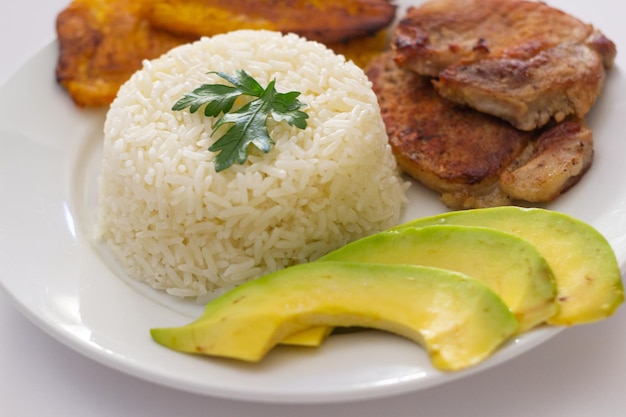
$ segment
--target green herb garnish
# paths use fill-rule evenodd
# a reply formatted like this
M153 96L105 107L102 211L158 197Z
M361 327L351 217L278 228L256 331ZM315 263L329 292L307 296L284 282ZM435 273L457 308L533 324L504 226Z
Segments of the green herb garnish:
M271 81L265 89L253 78L243 70L237 70L233 76L220 72L211 72L228 81L232 86L217 84L205 84L196 89L191 93L186 94L173 105L172 110L181 110L189 108L191 113L197 112L204 105L204 115L215 117L222 115L214 124L211 136L215 134L219 127L226 124L232 124L220 138L209 147L209 151L218 152L215 159L215 167L218 172L228 168L236 162L242 164L247 160L249 144L252 144L261 151L267 153L274 143L267 130L267 121L269 117L278 122L284 121L291 125L302 129L306 128L308 115L300 109L306 105L298 100L299 92L278 93L275 88L275 80ZM230 113L236 100L243 96L257 97Z

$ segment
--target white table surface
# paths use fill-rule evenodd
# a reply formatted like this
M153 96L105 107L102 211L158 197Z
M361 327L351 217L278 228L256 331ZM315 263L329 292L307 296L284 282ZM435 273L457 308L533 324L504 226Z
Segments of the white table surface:
M148 416L152 417L189 416L250 416L259 417L308 416L411 417L473 416L490 417L569 416L626 416L626 308L620 309L615 316L601 323L569 329L544 344L517 358L495 368L452 383L418 392L389 398L349 403L318 405L280 405L245 403L188 394L133 378L87 359L44 333L21 314L4 293L0 292L0 415L13 417L30 416ZM26 60L55 37L54 20L57 13L68 4L69 0L32 0L12 1L0 0L0 84L4 83ZM609 35L622 31L623 14L615 11L624 7L609 0L598 1L593 15L579 16L598 25ZM568 0L554 0L553 4L567 6Z

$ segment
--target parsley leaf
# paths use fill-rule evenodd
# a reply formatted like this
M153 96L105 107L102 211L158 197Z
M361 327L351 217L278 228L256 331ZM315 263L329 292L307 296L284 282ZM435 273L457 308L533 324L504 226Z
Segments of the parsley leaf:
M267 129L267 121L270 117L277 123L284 122L301 129L306 128L308 115L301 110L305 105L296 98L301 94L296 91L281 94L275 90L275 80L271 81L265 89L253 78L243 70L237 70L233 76L220 72L211 72L229 82L232 86L217 84L205 84L185 95L173 105L172 110L183 110L188 108L192 114L204 106L204 116L219 117L213 125L212 137L222 125L230 125L221 137L209 147L209 151L218 152L215 159L216 172L222 171L236 163L242 164L247 160L249 145L253 145L266 154L274 144ZM243 96L248 96L254 99L231 112L237 100Z

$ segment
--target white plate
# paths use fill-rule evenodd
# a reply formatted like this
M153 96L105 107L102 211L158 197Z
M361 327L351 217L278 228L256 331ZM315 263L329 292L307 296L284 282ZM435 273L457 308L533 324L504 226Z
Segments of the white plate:
M248 365L175 353L153 342L148 332L150 328L184 324L201 313L201 306L179 302L128 280L101 248L90 239L94 210L95 180L99 165L99 145L105 112L78 110L55 83L53 71L57 56L57 44L53 43L34 56L0 91L0 284L23 312L46 332L77 351L103 364L146 380L194 393L244 400L268 402L329 402L381 397L430 387L464 377L515 357L558 333L558 328L542 328L523 335L505 346L483 364L462 372L447 374L434 370L423 351L413 343L394 336L373 332L362 332L333 337L318 349L278 348L259 364ZM606 91L588 119L596 134L596 157L593 167L581 183L550 207L576 216L594 225L610 240L623 268L626 258L626 187L621 184L626 143L621 136L626 90L622 69L618 66L611 73ZM414 203L407 214L406 219L444 211L432 193L416 185L410 197Z

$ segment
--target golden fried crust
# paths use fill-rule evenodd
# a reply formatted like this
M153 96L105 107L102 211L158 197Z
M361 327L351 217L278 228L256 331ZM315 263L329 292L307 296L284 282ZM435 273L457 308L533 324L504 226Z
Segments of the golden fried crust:
M399 23L392 43L395 50L398 64L408 67L424 75L436 76L450 65L460 63L465 65L486 58L506 58L523 60L531 58L541 51L566 42L582 43L593 33L593 27L559 10L552 8L541 2L522 0L432 0L419 7L410 8Z
M543 126L553 118L558 123L573 114L579 117L584 117L600 95L605 79L605 73L601 56L585 44L567 43L543 51L528 60L504 58L482 60L468 65L453 65L441 72L436 87L440 95L450 100L505 119L519 129L530 130Z
M200 0L154 0L150 8L149 17L154 26L176 33L186 33L193 36L209 36L238 29L265 29L296 33L307 38L327 44L340 43L355 38L371 35L388 26L395 18L396 6L387 0Z
M500 179L500 185L503 191L513 199L521 199L531 202L548 202L553 200L576 184L584 175L592 164L593 156L593 134L580 119L569 119L546 131L533 141L523 155L503 173Z
M432 86L431 79L396 65L390 51L372 60L366 70L379 101L390 144L400 167L405 172L428 187L440 193L442 202L453 210L513 204L517 201L549 202L564 192L579 180L590 166L593 153L592 133L580 119L572 119L545 129L528 132L516 129L505 121L477 111L456 105L440 96Z
M385 53L374 59L368 67L367 72L379 101L383 118L388 132L390 144L401 168L410 175L427 186L445 195L450 194L456 196L448 203L454 208L464 208L507 204L511 201L496 188L501 174L525 148L532 135L516 130L507 123L490 116L457 106L441 98L433 88L429 79L397 67L393 61L391 53Z
M399 24L392 43L396 53L395 59L398 64L424 75L438 77L437 90L442 96L455 102L504 119L519 129L530 130L544 126L552 120L560 122L570 115L584 117L600 94L605 78L605 69L611 66L616 53L615 45L592 26L584 23L574 17L540 2L524 0L432 0L417 8L411 8Z
M59 44L59 56L56 72L58 82L65 87L78 106L106 106L114 99L119 88L141 65L143 60L157 57L174 47L195 40L204 35L211 35L238 29L270 29L285 32L294 32L309 38L323 42L359 65L364 65L374 52L382 51L388 47L386 28L394 18L396 8L387 0L346 0L338 2L296 0L280 1L254 0L136 0L75 0L58 15L56 25Z
M129 78L132 73L141 67L142 60L157 57L173 47L192 40L189 37L168 33L151 26L145 17L145 9L142 2L132 2L120 0L103 1L91 0L82 0L73 2L58 15L56 24L59 46L59 57L56 69L57 81L66 88L78 106L97 106L108 105L114 98L120 86Z

